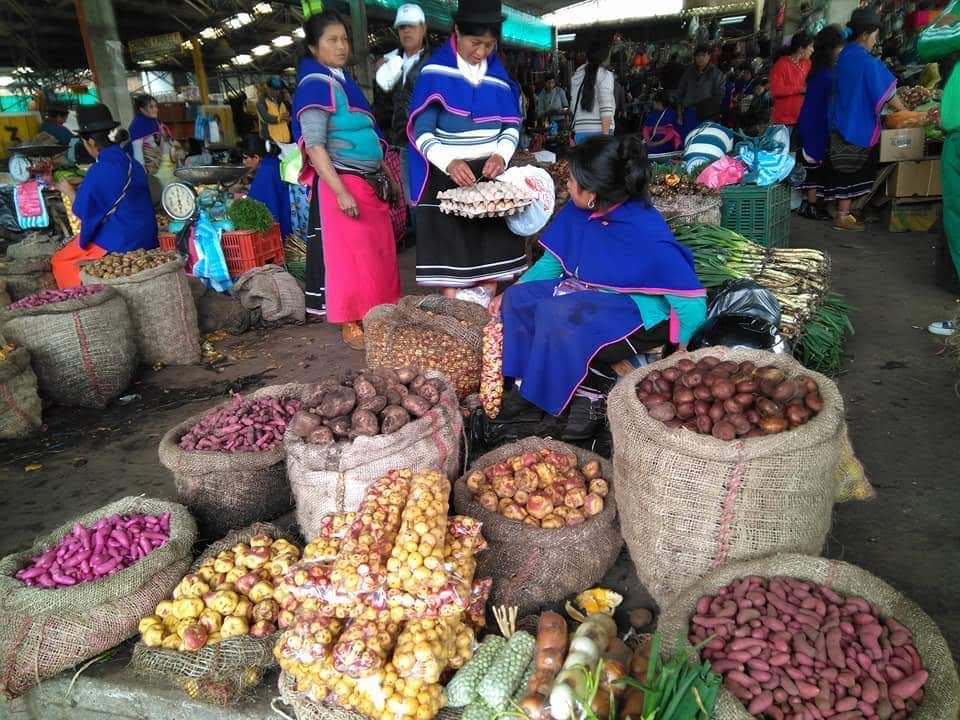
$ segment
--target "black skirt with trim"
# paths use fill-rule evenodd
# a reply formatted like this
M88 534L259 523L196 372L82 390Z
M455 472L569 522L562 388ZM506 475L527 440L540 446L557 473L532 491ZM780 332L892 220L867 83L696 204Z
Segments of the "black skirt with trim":
M419 285L443 287L471 287L484 282L507 280L514 278L528 268L524 239L512 233L503 218L487 218L471 219L440 213L437 193L457 187L450 177L431 165L426 189L416 209L417 260L416 279ZM479 178L486 159L468 161L475 176Z

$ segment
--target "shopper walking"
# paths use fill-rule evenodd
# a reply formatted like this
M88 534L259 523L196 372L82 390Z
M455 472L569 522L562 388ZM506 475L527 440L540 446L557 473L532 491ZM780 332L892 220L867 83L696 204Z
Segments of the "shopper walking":
M374 305L396 302L401 291L393 231L389 216L388 193L390 182L382 166L386 143L374 121L372 111L359 85L344 70L350 56L349 35L344 19L335 11L329 10L309 18L303 26L308 55L300 64L294 102L294 134L305 156L300 181L311 187L310 228L307 245L306 298L308 312L342 325L342 338L350 348L363 349L363 333L360 322Z
M906 108L896 95L896 79L886 66L871 54L878 38L881 21L875 10L869 8L855 10L848 25L852 33L851 40L841 52L836 63L834 88L830 112L830 161L836 177L835 196L839 202L834 221L834 229L852 231L864 231L864 226L851 212L853 199L869 194L872 188L879 158L879 142L881 130L880 112L886 104L898 112Z
M454 33L449 42L436 51L422 70L414 91L408 128L410 142L410 179L417 217L417 283L438 288L448 297L460 296L486 303L493 297L498 281L512 279L527 267L523 241L509 231L504 218L466 218L441 213L436 194L455 187L465 187L501 175L516 151L520 135L520 88L510 77L495 52L504 20L500 0L474 0L463 4L454 18Z
M803 104L807 86L807 80L811 67L811 59L814 49L814 39L802 32L793 34L789 50L773 64L769 78L773 106L770 121L775 124L781 124L791 128L796 125Z
M830 25L819 32L815 39L811 71L808 78L807 89L797 123L799 143L798 160L806 171L806 179L800 189L807 194L798 213L804 218L819 220L831 219L821 203L834 199L832 175L829 164L828 151L830 138L829 117L830 100L834 85L834 65L844 45L843 33L839 25Z
M608 43L595 43L587 52L587 62L579 67L574 74L571 83L571 93L574 115L573 128L575 143L579 144L588 138L599 135L612 135L614 131L616 110L615 87L616 80L613 72L603 65L607 60L610 49Z

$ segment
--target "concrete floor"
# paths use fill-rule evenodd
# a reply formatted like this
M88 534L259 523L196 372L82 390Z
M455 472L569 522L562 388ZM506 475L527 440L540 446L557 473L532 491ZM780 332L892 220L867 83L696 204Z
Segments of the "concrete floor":
M863 235L834 233L827 224L793 220L792 245L828 249L833 259L834 286L858 309L853 318L857 333L847 346L848 364L839 382L845 398L854 445L879 495L874 502L837 505L827 553L871 570L914 599L938 622L956 657L960 655L960 582L953 572L960 543L960 488L958 482L960 399L954 389L960 373L940 351L941 345L923 329L932 320L954 316L957 299L933 285L934 234L889 234L875 225ZM226 390L292 381L318 380L333 372L363 364L363 354L345 349L332 327L314 324L231 338L218 345L231 359L220 371L199 367L142 370L130 392L140 396L126 405L115 404L104 413L53 408L44 414L49 430L38 438L0 444L0 506L6 509L0 521L0 554L28 545L32 538L80 513L131 493L174 498L172 479L156 458L159 438L170 426L222 400ZM639 600L641 596L625 554L611 579ZM413 252L402 255L402 276L412 278ZM43 465L37 472L24 471L29 464Z

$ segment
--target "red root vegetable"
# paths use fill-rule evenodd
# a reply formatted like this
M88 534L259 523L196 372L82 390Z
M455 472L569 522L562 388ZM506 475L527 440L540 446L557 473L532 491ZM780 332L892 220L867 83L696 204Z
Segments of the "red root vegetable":
M930 674L923 668L909 629L892 618L881 618L876 607L860 597L845 598L831 588L792 578L749 577L736 580L712 595L700 598L690 624L689 641L695 645L712 636L701 652L714 671L724 676L724 685L754 716L787 720L849 720L905 718L921 703ZM773 383L774 372L768 371L765 380ZM798 393L806 383L797 379Z
M245 399L238 394L231 403L206 415L180 438L178 445L181 449L190 450L230 452L259 452L270 451L281 445L288 423L295 418L299 427L304 430L309 423L311 433L316 429L311 420L303 415L296 417L301 406L300 400L266 397L255 400Z
M16 573L15 577L26 585L54 589L97 580L131 566L157 548L165 544L169 538L169 512L159 516L147 515L111 516L100 520L89 528L79 523L53 547L33 557L27 565Z
M47 289L21 299L6 307L11 310L34 308L65 301L95 295L103 291L106 286L102 285L88 285L59 290L55 289Z

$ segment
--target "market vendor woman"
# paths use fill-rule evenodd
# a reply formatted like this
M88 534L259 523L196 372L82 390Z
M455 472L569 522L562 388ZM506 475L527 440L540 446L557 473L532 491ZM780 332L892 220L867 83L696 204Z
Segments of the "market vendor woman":
M100 104L77 109L79 132L84 148L95 161L86 174L78 191L64 179L57 188L72 199L72 212L80 222L80 234L51 257L52 270L58 286L62 289L80 285L79 267L81 263L97 260L108 253L123 253L141 249L150 249L158 247L158 230L146 174L142 166L121 148L128 138L127 131L118 127L106 105Z
M416 211L417 239L417 283L440 288L451 298L459 288L482 287L490 299L498 281L513 279L527 267L524 242L510 232L503 218L468 219L440 213L436 194L457 186L464 187L501 176L519 144L520 110L520 89L509 76L495 53L503 19L500 0L476 0L463 4L455 17L455 31L449 43L437 50L423 68L414 90L407 132L410 143L410 180Z
M676 240L665 220L649 201L650 167L642 141L636 136L591 138L571 151L569 188L571 200L555 217L539 241L547 252L529 271L490 306L493 314L501 310L504 329L503 374L519 381L519 395L552 415L560 415L573 401L586 408L599 401L616 376L613 366L670 342L683 348L706 317L706 293L697 277L691 252ZM576 439L574 416L572 409L565 438ZM582 436L589 437L593 430L584 423ZM577 413L584 419L591 413Z

